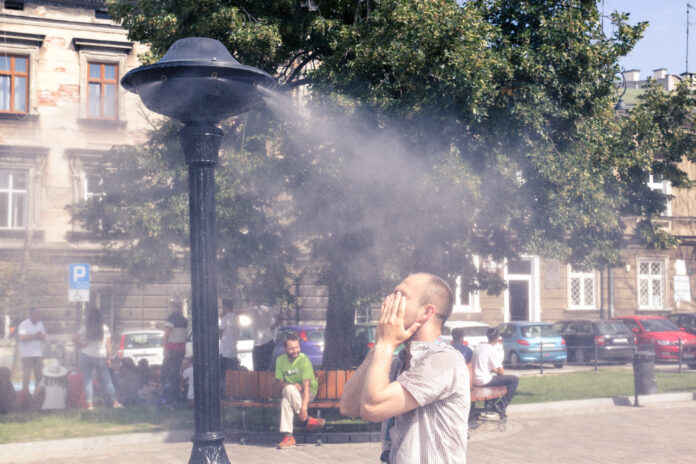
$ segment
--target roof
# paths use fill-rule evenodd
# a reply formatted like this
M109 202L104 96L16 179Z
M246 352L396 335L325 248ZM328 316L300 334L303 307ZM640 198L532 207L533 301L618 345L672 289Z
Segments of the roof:
M50 5L68 7L78 7L94 9L101 9L105 8L106 0L47 0L49 1L32 0L32 3L42 5Z

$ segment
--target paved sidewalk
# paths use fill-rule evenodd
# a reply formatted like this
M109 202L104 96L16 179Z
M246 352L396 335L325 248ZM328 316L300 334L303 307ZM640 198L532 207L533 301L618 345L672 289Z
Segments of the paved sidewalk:
M679 464L696 462L696 441L693 436L696 423L696 401L652 403L642 407L620 406L601 409L575 409L561 413L545 412L541 414L522 413L517 417L512 415L505 432L498 432L493 423L487 424L474 431L469 442L468 463L525 464L565 463L576 464L594 462L605 464ZM159 442L101 447L97 449L74 451L43 450L37 445L36 451L20 459L6 455L0 455L0 463L31 463L72 464L77 463L112 464L146 462L150 464L187 463L191 449L191 442L163 443ZM230 444L225 447L231 462L263 464L270 463L297 464L334 463L378 463L379 443L357 443L351 444L299 445L295 448L281 451L269 446L259 446Z

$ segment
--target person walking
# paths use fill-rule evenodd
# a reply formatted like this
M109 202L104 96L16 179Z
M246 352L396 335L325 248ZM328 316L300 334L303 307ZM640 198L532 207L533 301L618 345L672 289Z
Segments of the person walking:
M105 390L113 408L123 408L118 401L109 371L109 365L111 357L111 338L108 326L102 322L101 312L95 307L91 307L86 315L85 323L73 337L73 341L76 345L81 347L80 356L80 368L83 379L83 386L88 410L92 410L94 392L93 381L96 376L100 386Z
M185 350L188 324L188 320L183 316L182 305L179 301L172 301L170 305L170 312L166 320L163 340L164 348L163 361L161 373L161 379L163 398L166 404L173 404L180 401L180 373L181 365L185 355Z
M38 308L34 307L30 309L29 317L21 322L18 328L19 346L19 354L21 359L23 375L22 380L22 390L27 396L29 393L29 388L31 373L34 373L35 390L42 378L43 360L43 343L46 338L46 334L44 326L41 320L41 313Z
M272 367L272 356L275 345L275 340L276 330L282 322L282 318L279 313L273 311L270 307L264 305L260 305L255 307L252 315L253 327L255 331L254 340L254 346L252 352L253 367L255 371L262 370L270 370Z
M519 380L517 376L504 374L504 369L495 348L501 337L497 328L490 328L487 332L488 343L482 343L476 346L472 358L473 386L505 386L508 392L498 401L490 401L486 402L486 410L492 409L499 413L501 418L506 418L506 408L512 400L515 394Z
M346 385L341 399L340 410L343 415L362 418L374 422L383 421L382 461L394 464L412 463L433 464L465 464L470 398L469 372L463 356L440 338L442 327L452 311L454 298L449 284L433 274L417 273L405 278L383 302L374 347ZM406 347L394 361L393 352L402 342Z
M315 431L321 429L325 423L325 419L308 417L308 404L317 395L318 383L311 362L307 356L301 352L299 338L294 334L290 334L285 341L286 354L279 356L276 361L275 374L275 379L283 384L282 392L280 422L280 432L285 436L277 446L278 450L294 447L296 443L293 434L293 425L294 417L296 413L308 431Z

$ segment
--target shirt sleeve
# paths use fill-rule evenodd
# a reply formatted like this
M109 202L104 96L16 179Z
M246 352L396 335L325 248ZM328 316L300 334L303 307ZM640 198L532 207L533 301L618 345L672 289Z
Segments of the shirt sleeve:
M458 371L458 366L464 363L464 358L457 351L442 351L423 358L419 362L400 374L397 380L414 398L421 407L450 396L455 385L455 377Z
M21 335L26 335L27 333L27 324L24 323L26 322L21 322L18 328L18 333L21 337Z
M282 370L280 366L281 362L281 357L283 356L281 356L276 359L275 374L275 378L282 381L284 379Z

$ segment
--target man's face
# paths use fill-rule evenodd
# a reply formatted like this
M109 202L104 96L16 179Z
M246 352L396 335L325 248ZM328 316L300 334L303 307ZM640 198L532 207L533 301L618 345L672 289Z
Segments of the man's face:
M30 314L30 320L34 323L38 322L40 319L41 315L39 310L32 310Z
M299 340L287 340L285 346L286 352L288 359L292 362L299 356L300 352L300 344Z
M422 289L423 289L426 283L426 277L416 274L414 275L410 275L394 288L394 293L399 292L406 301L406 305L404 319L404 327L408 328L416 322L419 316L419 310L423 308L421 304Z

